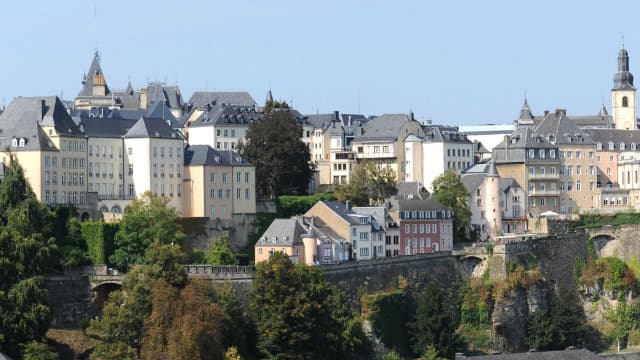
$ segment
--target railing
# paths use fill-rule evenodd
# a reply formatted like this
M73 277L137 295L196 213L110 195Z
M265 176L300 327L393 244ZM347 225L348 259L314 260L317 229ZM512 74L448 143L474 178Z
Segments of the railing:
M559 179L559 175L558 173L554 174L541 174L535 173L537 174L529 174L529 179Z
M121 194L123 195L117 194L98 194L98 200L131 200L135 199L135 195L127 195Z
M531 190L533 191L529 191L528 194L530 196L535 196L554 195L559 195L559 190Z
M222 275L245 274L251 274L255 273L255 266L225 266L203 265L185 265L185 270L188 275Z

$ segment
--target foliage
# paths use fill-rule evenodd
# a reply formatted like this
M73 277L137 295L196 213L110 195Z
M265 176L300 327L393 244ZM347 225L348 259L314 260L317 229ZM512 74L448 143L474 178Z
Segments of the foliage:
M168 207L169 199L158 197L147 191L141 198L135 200L126 210L115 238L115 244L116 248L114 253L108 260L122 270L126 271L131 264L144 264L144 253L151 243L170 244L180 244L184 236L180 226L176 220L176 209Z
M455 332L457 324L453 315L454 309L445 305L445 301L441 292L435 285L431 284L422 292L418 300L418 306L413 320L410 325L412 345L413 351L418 354L422 353L430 348L436 352L435 357L440 356L450 358L454 357L458 340Z
M93 264L107 264L107 261L113 253L114 239L119 228L119 224L111 224L100 221L96 222L86 221L81 224L81 233L87 248L89 258Z
M278 217L283 218L288 218L306 213L311 207L321 200L335 200L335 195L331 193L316 193L318 194L293 196L294 195L282 195L277 198Z
M453 170L449 169L442 174L435 178L432 184L433 190L432 198L451 209L453 214L454 230L454 242L461 242L466 240L466 233L470 223L471 213L467 205L467 190L460 180L460 177Z
M238 260L235 254L229 249L230 240L228 236L224 235L217 238L211 243L209 250L205 254L205 260L207 264L214 265L238 265Z
M256 325L258 337L257 348L265 358L292 359L315 359L356 358L364 354L362 346L366 341L353 312L349 307L344 294L336 288L328 284L319 270L302 265L294 265L284 253L276 252L269 261L258 264L257 270L250 296L249 308Z
M634 271L625 263L621 260L615 257L605 257L597 259L595 262L590 262L583 270L579 279L579 283L591 286L600 280L603 280L603 285L606 290L612 291L621 297L630 290L637 288L637 282Z
M393 350L387 353L382 356L382 360L402 360L402 359L401 355L397 352Z
M629 334L634 328L637 328L639 317L638 311L639 309L638 305L632 305L625 302L619 302L615 309L610 309L605 315L606 319L612 327L606 332L606 337L609 342L617 344L622 348L626 346Z
M23 348L23 360L58 360L59 358L58 354L51 348L46 344L41 342L33 341L26 344Z
M295 195L306 194L313 169L311 162L309 150L302 140L302 127L297 124L293 113L285 109L279 110L267 110L262 120L249 125L247 133L247 143L239 144L239 150L248 162L252 163L255 167L256 175L256 192L260 197L273 199L284 194Z
M255 245L259 239L266 230L277 216L277 214L267 213L256 213L255 220L252 225L252 229L248 236L248 247L249 261L253 263L255 255L253 250Z
M229 283L214 285L210 288L209 297L210 301L221 306L225 314L224 329L224 341L223 345L228 348L235 348L239 353L248 357L255 354L255 329L254 325L245 313L244 307L240 302L233 286Z
M581 227L597 227L605 225L615 225L636 224L640 224L640 213L632 211L626 211L613 214L581 214L579 223L577 225Z
M411 354L409 339L408 324L410 321L410 314L408 308L408 301L406 293L400 290L396 290L388 293L377 294L371 295L367 301L368 305L365 310L370 312L369 316L373 329L375 335L384 343L386 347L396 349L400 354L407 355Z
M338 187L335 195L337 200L342 201L350 200L355 205L359 206L380 205L388 198L397 193L397 178L395 172L390 168L382 167L371 161L367 161L358 165L352 172L349 184Z
M234 346L233 346L228 349L227 350L224 355L224 360L242 360L242 358L239 353L237 348Z
M141 353L143 359L158 359L162 358L175 359L223 359L224 351L222 340L221 324L224 319L224 315L220 305L211 303L208 299L208 286L204 280L192 280L181 290L161 280L156 283L151 292L151 300L152 310L150 315L145 321L145 332Z
M176 287L183 287L187 281L187 275L184 269L184 263L186 259L185 255L181 250L179 245L166 245L158 243L152 243L147 250L145 254L145 259L146 265L144 269L146 276L155 280L162 280Z
M434 346L430 344L420 358L420 360L445 360L446 358L440 356L438 352Z
M554 340L554 334L552 321L547 313L542 311L538 311L531 315L528 321L528 336L527 341L529 348L538 351L545 351L553 348Z
M272 100L270 101L266 101L263 109L263 113L268 113L275 109L285 109L285 110L290 108L287 102L285 101Z
M490 323L491 319L490 314L493 300L492 297L493 285L488 281L478 278L472 278L468 283L463 285L459 290L460 302L460 323L456 331L456 334L469 350L477 350L484 351L490 349L492 345Z
M553 343L556 349L563 349L569 346L581 346L585 335L586 327L586 318L582 306L581 301L575 290L564 287L560 287L552 297L550 315L554 337Z

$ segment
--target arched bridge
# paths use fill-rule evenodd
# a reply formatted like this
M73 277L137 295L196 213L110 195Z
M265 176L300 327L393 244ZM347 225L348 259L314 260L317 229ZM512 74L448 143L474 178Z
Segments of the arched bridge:
M593 228L588 228L584 230L586 236L592 243L598 256L615 256L620 257L625 260L631 260L633 256L637 257L640 252L640 225L636 224L628 225L605 225L601 227Z

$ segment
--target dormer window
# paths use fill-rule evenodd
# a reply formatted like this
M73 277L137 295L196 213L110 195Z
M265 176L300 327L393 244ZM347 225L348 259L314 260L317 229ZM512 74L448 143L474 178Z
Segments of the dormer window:
M636 144L635 143L631 143L631 150L634 150L635 152L636 148Z
M261 243L265 243L266 241L266 237L262 237L260 240Z
M277 242L277 238L276 237L272 237L271 242L275 244Z
M624 143L620 143L619 148L620 151L624 151L626 148Z
M18 145L18 140L17 138L13 138L12 141L12 145L10 146L14 147L17 147Z
M21 138L20 137L18 146L20 147L24 147L26 143L26 139L25 138Z
M609 142L608 145L608 150L614 150L614 144L613 142Z
M598 142L597 145L597 150L602 150L602 143Z
M528 155L529 159L533 159L535 156L535 150L531 149L528 151Z
M286 243L288 239L286 236L282 238L282 240L285 244Z

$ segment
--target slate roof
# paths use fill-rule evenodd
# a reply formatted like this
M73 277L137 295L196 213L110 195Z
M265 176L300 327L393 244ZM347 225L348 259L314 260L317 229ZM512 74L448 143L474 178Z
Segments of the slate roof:
M437 201L433 199L421 199L415 198L413 199L393 199L389 202L391 206L389 211L412 211L435 210L450 210L449 208L443 205Z
M608 142L613 142L615 152L616 151L620 151L620 144L624 142L626 150L631 150L631 143L635 143L638 149L640 149L640 130L607 129L587 129L585 132L593 142L602 144L603 151L610 151L608 147Z
M302 243L301 239L301 235L307 232L307 231L297 219L274 219L273 221L267 229L261 236L255 246L280 246L278 247L298 245ZM273 242L274 237L276 241Z
M93 117L83 117L79 125L83 132L89 137L110 138L119 138L124 136L137 122L137 120L117 118L118 119Z
M114 102L119 105L123 108L128 109L140 109L140 100L139 93L134 90L130 82L125 90L112 90Z
M182 127L180 123L172 113L170 108L165 101L162 101L151 104L147 111L145 115L146 117L159 118L165 120L173 129L177 129Z
M472 194L483 182L487 175L487 174L483 172L481 173L473 173L461 174L460 180L467 190L467 194Z
M594 144L585 134L583 130L573 121L569 120L564 110L558 110L553 113L549 113L540 121L535 129L537 135L541 136L559 145L584 143L585 144Z
M347 210L345 203L337 201L321 200L320 202L324 203L324 204L336 214L348 223L356 225L360 223L350 216L351 211Z
M184 151L184 162L185 166L200 165L219 165L248 166L252 164L247 162L237 153L229 150L221 151L216 150L207 145L189 145Z
M538 352L531 352L521 353L505 354L487 355L481 356L463 357L465 358L483 360L592 360L590 359L597 360L601 358L591 351L584 349L577 349L573 350L554 351Z
M158 138L177 139L180 135L167 124L165 120L158 118L150 118L143 115L131 128L124 136L126 138Z
M161 102L165 102L169 108L174 109L180 109L183 107L184 103L178 86L168 86L162 83L158 82L153 82L147 85L147 109L153 104Z
M391 141L395 141L402 126L412 120L409 114L385 114L368 121L363 128L363 132L361 136L356 136L353 141L357 143L362 142Z
M457 127L454 127L442 125L427 125L422 127L425 133L424 141L434 143L440 142L453 143L466 143L470 144L472 143L467 137L467 135L459 132Z
M398 183L396 187L397 187L398 191L397 195L404 196L411 195L415 195L419 194L424 197L428 197L429 193L420 182L414 181L412 182L402 182Z
M200 127L220 125L231 125L245 126L261 119L261 114L257 112L254 107L240 106L232 106L221 104L217 105L208 105L200 110L205 110L198 118L191 123L190 127ZM191 115L183 116L184 119L188 119ZM197 110L193 109L192 112Z
M476 153L490 153L490 151L479 141L474 141L473 144L473 152Z
M254 107L256 103L249 93L245 91L195 91L189 100L189 105L196 108L203 109L208 105L213 105L226 104L240 106Z
M15 97L0 116L0 148L10 147L15 151L58 151L48 137L39 126L53 126L57 133L63 136L84 137L65 109L64 105L57 96L48 97ZM11 147L14 136L16 139L25 138L25 147Z
M94 76L96 74L100 74L104 75L100 65L100 54L96 51L88 72L88 73L84 75L82 84L84 85L78 95L79 96L93 96ZM106 82L106 77L105 79L105 96L111 96L111 92Z

